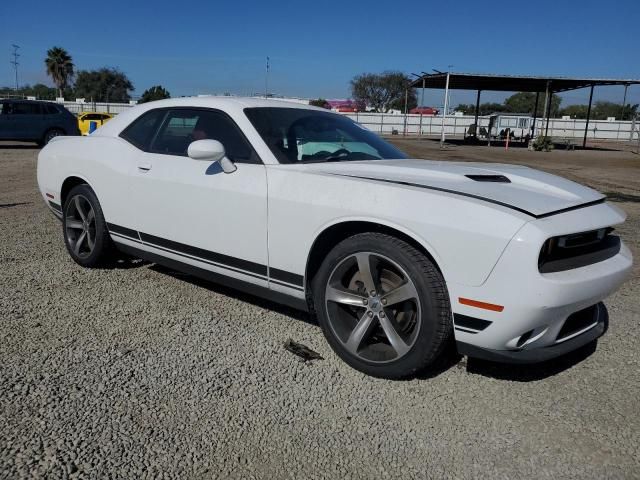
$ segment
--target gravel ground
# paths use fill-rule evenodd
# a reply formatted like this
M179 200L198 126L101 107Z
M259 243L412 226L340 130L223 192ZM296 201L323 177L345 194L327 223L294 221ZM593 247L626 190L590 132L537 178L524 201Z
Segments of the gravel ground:
M611 318L610 330L597 346L543 366L515 367L457 358L442 372L410 381L394 382L370 378L350 369L331 352L316 324L306 315L148 264L131 262L110 270L83 270L70 260L63 247L60 224L47 210L37 192L35 173L36 148L0 147L0 477L95 478L109 477L132 478L496 478L640 478L640 360L636 352L640 323L640 282L637 268L632 279L607 302ZM619 230L639 259L640 202L632 187L619 205L630 214L629 222ZM319 352L325 359L303 364L281 346L289 337Z

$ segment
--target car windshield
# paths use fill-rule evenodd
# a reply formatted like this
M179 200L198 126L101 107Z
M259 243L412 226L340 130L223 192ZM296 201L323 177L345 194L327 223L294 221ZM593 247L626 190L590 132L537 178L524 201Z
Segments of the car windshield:
M280 163L309 163L334 161L397 159L407 158L405 154L382 139L377 135L347 117L332 113L308 109L269 107L245 108L246 115Z

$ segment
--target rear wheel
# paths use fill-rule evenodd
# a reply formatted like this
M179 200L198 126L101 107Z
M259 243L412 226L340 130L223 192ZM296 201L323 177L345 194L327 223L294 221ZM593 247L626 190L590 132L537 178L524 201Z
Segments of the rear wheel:
M87 184L75 186L68 194L63 206L63 229L65 244L70 255L74 261L84 267L92 268L104 265L111 259L112 245L101 208L95 193Z
M385 234L365 233L348 238L336 246L326 258L313 281L314 302L319 322L328 341L336 353L351 366L369 375L387 378L400 378L410 376L436 363L451 336L452 328L450 305L444 280L429 258L406 242Z
M46 132L43 138L39 143L40 146L43 146L47 144L55 137L59 136L64 135L63 131L59 129L51 129Z

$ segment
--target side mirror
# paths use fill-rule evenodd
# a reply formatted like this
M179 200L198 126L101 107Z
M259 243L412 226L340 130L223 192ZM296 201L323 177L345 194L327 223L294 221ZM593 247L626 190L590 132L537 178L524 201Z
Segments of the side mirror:
M225 155L225 150L223 145L219 141L210 139L192 141L188 147L188 156L192 159L213 162L219 162L221 167L225 173L233 173L238 168Z

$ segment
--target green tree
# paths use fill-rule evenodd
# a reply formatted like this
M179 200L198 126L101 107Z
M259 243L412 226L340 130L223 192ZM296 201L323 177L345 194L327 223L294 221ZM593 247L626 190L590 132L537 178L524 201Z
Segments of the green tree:
M585 119L587 115L587 111L588 107L587 105L568 105L560 110L559 113L560 116L569 116L572 118Z
M115 68L102 67L101 69L89 71L84 70L78 72L75 84L75 93L77 97L89 99L100 102L128 102L131 97L130 95L134 88L132 83L124 73Z
M16 92L14 87L4 87L0 88L0 97L5 96L12 96L17 94L19 96L35 96L37 99L54 100L57 94L56 88L50 87L43 84L36 84L32 86L27 84L20 87L17 92Z
M404 73L396 71L387 71L380 74L367 73L358 75L351 80L351 85L352 95L357 104L362 105L367 105L377 112L387 112L391 109L394 108L404 111L405 91L411 81ZM409 88L409 109L417 106L415 90Z
M158 86L153 86L148 89L144 91L141 97L137 103L143 103L170 98L170 93L160 85L156 85Z
M59 96L63 97L63 92L69 84L74 74L74 65L71 57L66 50L60 47L53 47L47 51L47 57L45 58L45 62L47 74L51 77L54 83L58 87Z
M481 103L479 107L479 115L483 116L486 115L490 115L494 113L503 112L508 112L507 107L503 104L492 102L488 102L486 103ZM459 104L456 108L456 110L461 111L466 115L475 115L475 104Z
M639 105L626 104L623 112L622 104L606 101L599 101L594 104L591 111L590 118L597 120L605 120L610 117L614 117L621 120L632 120L638 111ZM588 105L583 104L571 105L560 110L559 114L569 116L573 118L584 119L587 117Z
M319 99L311 100L309 101L309 105L323 108L328 109L330 109L330 106L325 99L321 98L317 98Z
M624 109L624 119L623 116L623 111L622 104L620 104L608 101L597 101L593 107L592 112L592 118L604 120L610 117L615 117L616 119L629 120L633 118L638 108L638 104L634 105L627 104Z
M512 113L527 113L533 116L535 105L536 93L528 92L519 92L512 95L505 100L504 104L507 109L506 111ZM551 94L551 116L557 116L559 111L562 98L556 94ZM538 106L536 114L537 117L542 117L544 114L545 92L541 92L539 96Z

